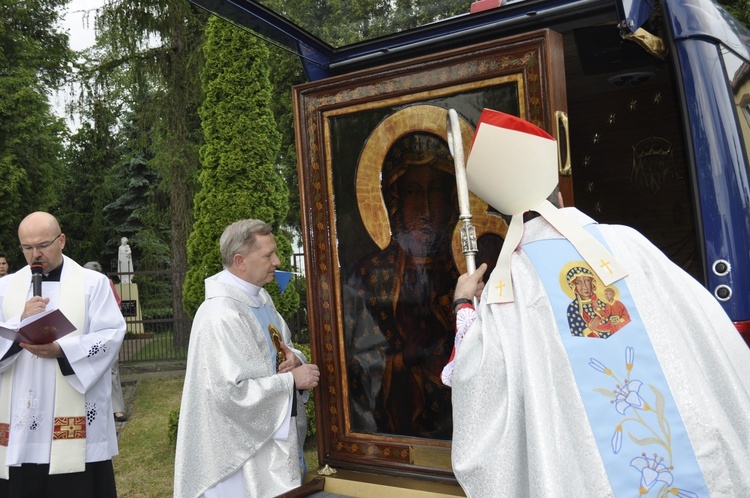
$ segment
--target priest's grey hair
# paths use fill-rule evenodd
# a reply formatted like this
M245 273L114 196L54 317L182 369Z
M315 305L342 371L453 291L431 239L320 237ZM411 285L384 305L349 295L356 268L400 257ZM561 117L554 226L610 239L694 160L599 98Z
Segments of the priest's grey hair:
M253 249L255 241L256 235L266 235L272 233L272 229L271 225L263 221L254 219L245 219L233 223L225 229L220 239L220 251L224 268L228 268L232 266L233 259L235 254L246 254Z
M100 263L96 261L89 261L83 265L83 268L93 270L104 274L103 269Z

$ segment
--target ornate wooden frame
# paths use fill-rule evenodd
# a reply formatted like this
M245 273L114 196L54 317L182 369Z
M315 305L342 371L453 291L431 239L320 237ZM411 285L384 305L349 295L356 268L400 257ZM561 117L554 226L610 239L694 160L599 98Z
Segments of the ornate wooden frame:
M564 67L562 63L562 38L559 34L545 30L446 52L326 80L301 85L294 88L295 119L308 297L308 312L312 354L322 373L320 385L315 391L319 459L321 465L394 474L415 474L451 481L450 442L398 436L351 432L342 315L342 268L363 243L362 220L356 216L352 181L359 158L363 155L364 141L382 119L407 106L429 104L444 108L452 107L469 122L471 131L484 107L513 112L554 134L555 111L565 110ZM503 109L508 104L496 100L507 94L497 88L513 85L518 95L517 109ZM445 130L445 119L429 125ZM342 151L342 142L346 143L351 155Z

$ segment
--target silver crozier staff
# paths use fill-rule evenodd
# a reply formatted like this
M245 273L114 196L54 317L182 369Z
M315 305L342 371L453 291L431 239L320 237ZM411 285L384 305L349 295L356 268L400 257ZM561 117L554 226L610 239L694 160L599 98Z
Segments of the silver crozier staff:
M459 207L459 219L463 222L460 230L462 250L466 262L467 272L470 276L476 269L475 257L478 252L478 247L475 228L470 221L472 217L470 210L469 192L466 177L462 136L458 115L454 109L449 109L446 126L448 146L454 160L456 184ZM476 297L474 300L476 306Z

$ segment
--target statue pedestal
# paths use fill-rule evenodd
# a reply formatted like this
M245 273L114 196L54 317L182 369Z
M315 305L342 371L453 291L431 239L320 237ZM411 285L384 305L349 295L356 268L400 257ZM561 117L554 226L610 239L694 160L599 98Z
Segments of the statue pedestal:
M142 321L141 309L138 294L138 288L136 283L122 283L114 285L121 299L122 312L127 324L126 332L136 334L144 334L144 329Z

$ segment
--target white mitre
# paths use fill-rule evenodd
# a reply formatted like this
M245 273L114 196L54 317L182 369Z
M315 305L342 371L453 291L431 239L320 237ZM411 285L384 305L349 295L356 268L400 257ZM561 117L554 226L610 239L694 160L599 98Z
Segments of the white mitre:
M546 200L558 183L557 167L558 163L557 144L554 138L538 127L515 116L484 108L477 125L474 140L467 163L466 172L468 188L495 209L512 217L496 266L488 282L488 303L512 303L514 299L510 268L511 256L519 244L523 234L523 214L528 211L538 212L566 238L570 241L604 284L609 285L628 274L600 242Z

